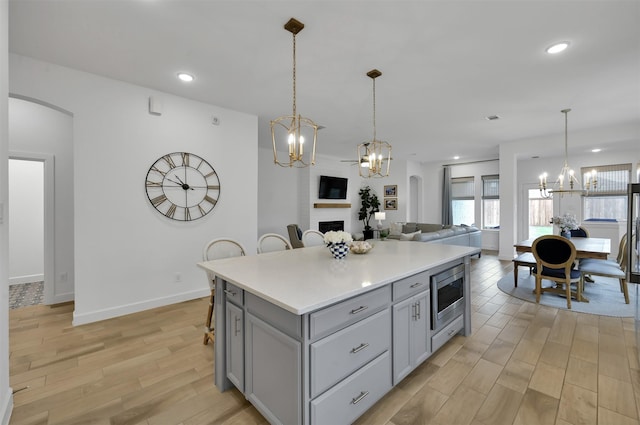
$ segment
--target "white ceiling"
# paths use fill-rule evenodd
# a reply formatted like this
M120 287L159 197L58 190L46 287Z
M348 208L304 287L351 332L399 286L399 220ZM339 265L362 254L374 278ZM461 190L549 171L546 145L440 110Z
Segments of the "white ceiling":
M11 52L259 116L259 144L270 146L269 120L292 112L292 37L282 26L292 16L306 24L297 38L297 111L325 128L318 133L318 153L353 159L356 145L372 137L372 82L365 74L375 67L384 74L376 80L376 113L377 137L393 144L393 157L423 161L450 161L454 155L461 155L460 161L498 157L498 144L537 137L558 139L556 156L563 152L564 117L559 110L570 107L569 131L584 132L601 127L620 126L632 129L616 133L617 140L600 140L599 144L616 143L638 146L640 122L640 1L287 1L121 0L115 1L13 0L9 1L9 48ZM544 53L547 46L566 39L572 44L565 53L553 56ZM188 85L175 79L177 71L191 72L197 79ZM592 147L570 138L570 154ZM486 115L500 115L498 122L485 120ZM550 152L532 152L544 157Z

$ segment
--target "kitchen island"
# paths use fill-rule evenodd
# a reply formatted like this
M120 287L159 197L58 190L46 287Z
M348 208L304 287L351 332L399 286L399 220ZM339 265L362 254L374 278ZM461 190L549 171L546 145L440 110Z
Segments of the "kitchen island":
M203 262L198 265L216 275L215 312L215 384L222 392L234 386L272 423L295 424L331 424L350 423L363 413L409 373L457 333L470 334L470 256L480 253L478 248L404 241L376 241L374 248L366 255L349 254L345 260L334 260L327 247L314 247ZM451 285L442 287L459 291L458 308L445 314L446 290L435 289L436 277L457 269L458 280L444 279ZM442 291L441 298L434 297Z

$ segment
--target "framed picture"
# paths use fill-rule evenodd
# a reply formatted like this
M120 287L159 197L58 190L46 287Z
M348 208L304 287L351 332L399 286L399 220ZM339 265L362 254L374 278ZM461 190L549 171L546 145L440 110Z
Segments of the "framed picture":
M384 198L384 209L387 210L397 210L397 198Z
M397 197L397 185L385 185L384 188L384 197Z

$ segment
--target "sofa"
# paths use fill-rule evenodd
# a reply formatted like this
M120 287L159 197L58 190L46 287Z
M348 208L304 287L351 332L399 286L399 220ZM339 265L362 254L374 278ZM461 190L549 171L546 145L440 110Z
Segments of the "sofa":
M390 225L388 238L393 239L419 241L427 243L432 243L456 245L481 248L481 232L476 226L460 225L449 225L422 223L406 222L408 223L393 223Z

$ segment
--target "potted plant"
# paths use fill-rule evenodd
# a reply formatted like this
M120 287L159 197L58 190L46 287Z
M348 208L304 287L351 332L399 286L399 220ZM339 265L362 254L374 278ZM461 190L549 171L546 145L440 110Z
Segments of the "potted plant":
M368 186L360 188L359 193L361 203L361 207L359 211L358 218L364 223L364 238L365 240L373 238L373 230L369 223L375 212L379 211L380 203L376 194L372 193L372 189Z

